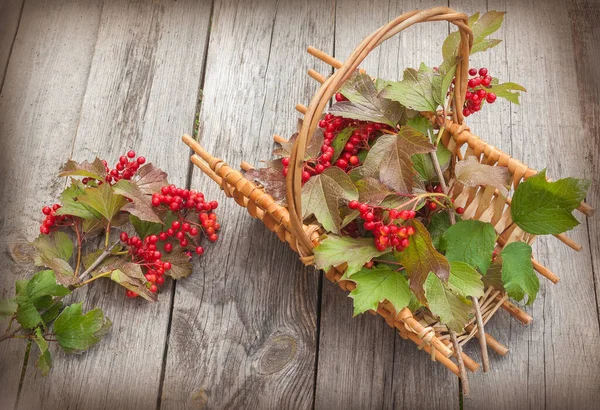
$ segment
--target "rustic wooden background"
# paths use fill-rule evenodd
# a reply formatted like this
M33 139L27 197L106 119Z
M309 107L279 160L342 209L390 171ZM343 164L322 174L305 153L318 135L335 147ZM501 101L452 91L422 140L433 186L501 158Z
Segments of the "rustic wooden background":
M472 396L461 400L457 379L370 314L352 319L351 303L345 294L299 262L295 255L188 163L188 151L178 138L193 131L196 112L200 110L200 141L209 151L236 166L243 159L255 164L269 156L274 132L289 136L296 125L295 103L308 103L317 85L304 74L311 67L327 75L327 68L304 53L309 44L343 59L364 36L402 12L443 4L434 0L309 0L136 1L132 0L0 0L0 208L1 265L0 288L2 295L12 292L14 281L28 272L7 257L6 242L20 231L33 239L40 220L40 208L57 197L65 182L54 179L57 168L69 158L81 160L99 155L113 162L121 152L133 148L167 171L172 182L200 189L221 202L222 238L195 266L191 278L165 286L158 303L126 300L123 291L110 283L93 285L84 296L88 307L100 306L114 322L112 332L99 346L78 357L54 351L55 367L49 376L41 377L31 363L22 384L21 409L53 408L193 408L362 409L371 408L442 409L598 408L600 397L600 323L599 319L600 217L585 219L569 235L586 247L578 254L551 237L537 240L534 256L563 277L557 286L543 279L540 294L530 312L535 321L526 328L501 311L487 329L511 350L505 358L492 354L492 372L471 375ZM491 10L508 11L504 27L496 36L505 42L487 54L475 56L473 66L485 66L502 79L519 82L528 88L520 107L501 101L469 119L472 130L493 144L554 177L579 176L595 180L588 202L600 208L600 74L600 5L598 1L449 0L448 6L469 13ZM444 22L416 26L380 47L364 65L370 74L396 79L404 68L423 61L433 66L441 60L441 45L450 28ZM14 408L25 344L9 340L0 347L0 408ZM477 357L476 345L467 350Z

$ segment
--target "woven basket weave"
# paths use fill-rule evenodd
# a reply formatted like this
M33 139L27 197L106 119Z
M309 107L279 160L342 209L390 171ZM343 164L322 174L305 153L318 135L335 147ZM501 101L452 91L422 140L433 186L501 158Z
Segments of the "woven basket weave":
M283 241L287 242L306 265L312 265L314 261L312 250L328 233L319 225L305 225L302 220L301 197L302 162L309 138L316 130L320 119L332 97L372 50L389 38L416 23L435 21L447 21L457 26L460 32L456 73L456 79L451 118L431 118L445 127L441 142L453 153L453 161L474 156L480 163L507 167L511 174L514 190L520 182L537 172L473 135L463 121L462 109L455 109L463 106L467 89L470 50L474 36L467 24L468 16L445 7L439 7L421 11L417 10L403 14L365 38L344 63L312 47L307 52L334 67L335 71L328 79L311 69L308 74L322 84L308 106L298 105L297 110L304 115L302 126L293 147L286 182L287 208L280 205L259 186L246 179L242 173L229 167L223 160L213 157L189 136L185 135L182 140L196 152L190 160L220 186L226 194L247 209L250 215L259 219ZM390 303L382 302L374 313L382 316L388 325L398 330L402 337L409 340L459 376L459 368L455 362L457 355L453 348L446 326L439 323L437 318L424 308L413 314L407 307L398 313ZM498 235L496 250L500 251L506 244L516 241L533 242L535 237L523 231L511 222L510 200L503 197L492 187L472 188L456 183L450 193L456 205L466 208L462 219L475 219L492 223ZM518 307L508 301L505 292L489 287L479 301L484 325L501 307L525 325L533 319ZM356 287L352 281L340 280L346 268L342 265L329 270L325 276L346 291L351 291ZM474 318L456 338L461 346L479 334ZM503 356L509 350L486 333L487 346ZM534 270L555 283L560 279L533 259ZM478 370L479 364L464 353L460 353L465 367L472 371ZM563 234L554 236L577 251L582 247ZM590 214L592 209L583 203L578 209L585 214ZM247 170L253 167L243 162L242 169ZM285 142L281 137L275 136L275 142Z

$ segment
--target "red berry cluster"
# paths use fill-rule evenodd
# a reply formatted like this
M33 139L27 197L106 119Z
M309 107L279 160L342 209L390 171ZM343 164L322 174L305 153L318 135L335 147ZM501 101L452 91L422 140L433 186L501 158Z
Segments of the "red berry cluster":
M484 100L491 104L495 102L497 97L493 92L488 92L484 87L490 87L493 78L488 73L488 68L482 68L478 70L475 68L471 68L468 73L472 77L468 81L468 89L466 93L466 100L463 109L463 115L467 117L472 114L481 110L482 104Z
M56 211L62 206L58 204L53 204L52 207L48 206L44 206L42 209L42 213L46 216L43 221L40 227L40 233L47 235L50 233L53 228L57 228L61 226L68 225L72 224L72 217L68 215L56 215Z
M328 113L319 123L319 127L324 130L324 140L318 157L305 161L302 176L302 183L306 182L313 176L321 173L326 169L332 166L334 151L332 144L341 131L348 127L356 127L349 139L343 148L343 151L335 163L335 165L346 172L348 172L353 168L360 165L360 159L358 155L361 150L368 150L372 141L380 134L377 132L384 128L390 128L385 124L348 119ZM289 162L289 158L282 158L283 174L287 175ZM337 102L346 100L342 94L337 93L336 98Z
M155 193L152 198L152 205L155 207L165 206L173 212L179 212L179 219L174 221L171 226L164 232L165 238L170 237L174 237L179 240L180 246L186 248L189 242L187 238L188 236L196 240L202 229L208 240L215 242L218 238L216 232L220 229L220 225L217 221L217 216L212 211L218 207L218 201L205 202L204 193L180 188L173 185L161 187L161 193ZM184 218L182 211L193 211L197 212L198 218L198 222L186 219L190 214L186 213ZM196 247L196 253L200 254L204 253L202 247Z
M135 158L136 152L131 150L125 155L120 156L119 160L113 169L110 169L106 160L102 160L106 172L105 181L111 185L117 182L121 179L130 180L135 174L141 165L143 165L146 161L145 157L141 156ZM90 177L81 179L83 183L87 184L95 179ZM99 180L99 184L103 182Z
M159 240L159 236L153 234L148 236L142 240L137 236L129 237L126 232L121 232L120 237L121 241L129 246L129 252L134 262L145 268L146 272L145 277L148 282L147 285L150 292L155 293L158 291L158 285L164 284L165 280L164 275L166 271L170 270L172 266L170 262L161 260L163 255L157 248L157 243ZM127 297L137 297L136 293L128 289L126 292Z
M404 222L415 218L416 214L415 210L405 210L399 211L395 209L388 209L379 207L375 207L356 201L350 201L348 205L350 209L358 210L362 219L365 221L363 225L365 230L372 232L376 248L380 251L393 247L398 251L402 251L408 247L410 243L409 237L415 234L415 229L412 225L407 226L403 226Z

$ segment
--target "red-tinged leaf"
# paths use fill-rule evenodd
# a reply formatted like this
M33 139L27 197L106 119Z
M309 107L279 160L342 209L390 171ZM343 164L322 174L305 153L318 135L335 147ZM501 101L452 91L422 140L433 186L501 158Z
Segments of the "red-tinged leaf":
M379 205L389 196L396 194L388 188L377 179L371 177L367 177L356 182L355 184L359 193L359 201L362 203L366 203L375 206Z
M411 156L415 154L432 152L436 149L431 143L428 137L409 126L403 126L399 131L397 135L384 135L380 137L370 150L363 165L360 169L360 173L365 177L378 177L380 181L398 193L411 193L415 185L415 176L418 174L414 168Z
M254 169L246 171L245 175L247 179L259 184L264 188L265 192L272 196L275 200L281 204L285 203L286 195L285 177L281 169L271 167L267 168Z
M163 171L152 164L149 163L139 168L133 181L144 195L151 195L159 191L163 186L168 185L167 174Z
M343 220L340 214L340 207L343 201L358 200L358 192L350 177L340 169L336 167L330 167L321 174L312 177L302 188L302 200L303 218L305 219L313 215L323 226L329 232L339 233Z
M386 124L395 127L402 118L405 113L405 109L398 102L383 98L376 88L375 84L369 75L361 73L357 71L353 75L342 87L340 91L349 101L338 102L331 107L329 112L342 117L365 121L369 121Z
M322 129L318 128L308 142L306 148L305 160L316 157L320 154L320 150L323 144L324 138L324 134ZM274 155L282 157L290 157L292 152L293 147L299 133L295 133L288 141L282 143L280 147L275 149L273 152Z
M74 176L89 177L103 181L106 175L106 170L104 165L100 159L96 158L91 164L86 160L80 163L78 163L70 159L63 166L59 174L60 177L69 176Z
M112 270L111 279L127 289L134 292L148 301L153 302L157 300L157 294L150 292L146 285L147 281L144 276L142 269L138 264L130 263L126 263L119 269Z
M65 286L70 286L77 282L77 277L75 277L73 269L68 262L73 253L73 244L67 233L56 231L49 235L40 234L32 243L36 251L34 261L36 266L46 267L53 270L59 283Z
M151 201L151 196L143 193L136 183L122 179L113 185L113 189L116 194L121 195L132 200L133 201L128 203L121 209L134 215L143 221L158 223L162 223L161 219L154 210Z
M410 246L401 252L396 252L397 260L405 267L410 283L410 287L421 302L426 303L425 293L423 287L429 273L432 272L444 282L447 282L450 274L450 265L447 259L434 248L429 233L424 225L417 220L412 220L411 224L415 229L415 234L410 239Z
M167 275L176 280L182 279L188 277L192 272L192 266L191 259L184 251L184 249L179 246L175 246L171 252L169 253L164 252L163 254L162 261L166 262L170 262L172 266L170 270L165 271L165 275Z
M350 277L361 269L363 265L370 261L374 258L389 252L389 250L379 251L375 246L372 238L354 238L346 236L328 235L318 246L314 248L315 264L318 268L327 271L332 267L336 267L346 263L347 265L345 276Z
M455 168L456 179L464 185L472 187L477 187L481 185L494 186L504 196L508 196L508 188L512 182L512 177L507 167L499 166L492 166L479 163L476 158L471 156L464 160L457 162Z

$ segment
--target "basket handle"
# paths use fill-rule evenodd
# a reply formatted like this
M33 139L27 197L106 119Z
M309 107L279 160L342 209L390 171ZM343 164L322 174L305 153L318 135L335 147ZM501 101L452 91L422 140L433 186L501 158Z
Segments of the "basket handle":
M387 24L381 27L362 41L338 70L323 83L311 101L303 120L301 129L292 149L286 182L286 192L292 232L298 240L298 248L302 255L310 255L314 246L307 234L303 231L301 196L301 177L304 157L309 136L314 134L321 116L331 98L372 50L391 37L416 23L434 21L447 21L457 26L460 32L460 40L458 48L455 87L453 102L453 107L462 107L464 103L467 87L469 64L469 56L473 41L473 32L468 26L468 16L446 7L437 7L425 10L417 10L402 14ZM462 125L463 119L462 110L454 108L453 113L453 121Z

